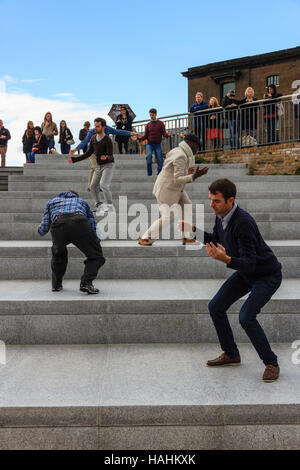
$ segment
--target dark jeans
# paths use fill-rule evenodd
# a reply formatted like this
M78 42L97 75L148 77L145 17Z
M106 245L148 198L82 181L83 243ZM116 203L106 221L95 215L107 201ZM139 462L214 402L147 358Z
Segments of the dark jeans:
M68 154L70 150L71 146L69 145L65 142L61 143L61 154Z
M27 156L29 163L35 163L35 152L29 152L28 151Z
M267 143L277 143L279 140L278 132L276 128L277 128L277 120L274 116L274 118L270 118L266 119L267 139Z
M273 274L252 282L246 280L236 271L221 287L209 304L208 308L216 329L220 344L223 351L231 358L238 356L239 352L236 344L234 341L232 330L229 323L226 311L232 304L245 295L250 292L250 294L240 310L239 319L241 325L245 331L261 359L265 365L270 364L277 365L277 357L272 350L265 334L262 328L256 318L262 308L270 299L279 287L282 280L282 274L280 270Z
M240 121L238 120L229 120L230 140L230 148L233 149L239 149L240 147L240 133L241 135L240 128Z
M81 278L81 282L91 282L97 277L98 271L105 261L99 239L87 218L82 215L75 215L75 216L59 219L51 225L51 232L53 244L52 249L52 259L51 263L52 273L52 281L53 285L60 284L67 268L68 258L67 245L72 243L81 251L85 254L87 258L84 262L85 266L84 272Z

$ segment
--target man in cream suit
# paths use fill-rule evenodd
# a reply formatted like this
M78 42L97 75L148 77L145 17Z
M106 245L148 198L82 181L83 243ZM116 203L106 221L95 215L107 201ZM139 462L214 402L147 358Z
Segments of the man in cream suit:
M159 219L155 221L139 240L138 243L144 246L151 246L159 237L162 232L163 228L170 224L175 214L169 209L175 204L179 204L183 215L184 207L193 203L184 190L185 184L194 182L199 177L207 173L208 167L200 169L199 166L194 166L195 160L194 156L198 151L200 144L199 139L193 134L188 134L182 142L175 148L168 153L162 170L157 178L153 189L153 193L156 197L161 215ZM195 238L183 238L182 244L192 243L196 243Z

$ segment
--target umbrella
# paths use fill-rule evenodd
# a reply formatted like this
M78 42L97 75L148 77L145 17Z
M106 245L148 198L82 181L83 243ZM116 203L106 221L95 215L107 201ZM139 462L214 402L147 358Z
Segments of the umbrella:
M128 104L113 104L108 114L109 117L115 122L116 122L117 117L121 112L121 107L125 107L128 111L133 120L134 120L136 116Z

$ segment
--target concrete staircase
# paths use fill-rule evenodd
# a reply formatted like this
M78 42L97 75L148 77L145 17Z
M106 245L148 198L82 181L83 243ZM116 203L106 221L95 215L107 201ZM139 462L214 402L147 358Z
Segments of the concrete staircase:
M11 175L22 175L23 173L23 167L1 167L0 170L0 191L7 191L8 189L8 176Z
M211 165L209 173L187 189L194 202L204 205L205 229L211 230L214 219L209 208L207 188L212 180L225 176L233 180L238 186L238 203L254 216L263 234L283 265L284 279L282 286L262 312L260 320L279 357L282 372L279 382L272 384L261 383L263 367L237 320L242 300L231 307L229 315L241 351L243 363L241 367L215 371L205 367L206 360L220 354L216 334L207 310L207 304L229 273L225 266L209 258L204 249L188 250L181 246L180 240L163 240L151 247L139 247L135 239L120 239L124 223L123 205L119 212L118 195L128 195L127 205L142 203L148 208L156 202L151 191L156 177L147 177L144 156L117 155L112 187L116 203L117 239L105 239L102 244L106 262L95 283L101 290L100 296L87 296L79 292L79 280L83 267L83 257L75 247L69 247L69 265L62 293L50 292L50 267L51 245L50 237L40 238L37 229L46 201L59 192L72 188L88 201L87 183L88 162L68 165L64 156L37 156L36 165L24 165L24 175L9 175L8 192L0 192L0 339L6 343L6 365L0 363L0 449L238 449L285 449L300 448L300 365L292 363L292 342L300 338L300 176L248 176L245 165ZM105 219L99 220L100 226L105 230ZM133 211L128 218L131 222L136 215Z

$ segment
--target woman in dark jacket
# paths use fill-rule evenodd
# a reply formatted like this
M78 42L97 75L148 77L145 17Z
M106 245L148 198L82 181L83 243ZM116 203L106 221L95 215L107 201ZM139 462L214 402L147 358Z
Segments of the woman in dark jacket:
M121 107L121 112L122 113L117 116L116 124L116 128L119 129L125 130L132 131L132 118L129 113L129 112L125 107ZM119 153L122 154L122 144L124 144L125 153L129 152L128 151L128 143L129 137L121 136L117 135L115 139L118 143Z
M38 126L34 128L34 136L32 148L31 152L28 153L28 158L30 163L35 163L35 154L47 154L48 148L48 140L46 136L42 133L42 128Z
M66 120L62 120L60 123L59 144L60 142L61 148L61 154L68 154L70 150L71 146L68 142L69 141L73 140L73 136L70 130L67 126Z
M279 93L278 94L276 86L272 84L268 88L268 93L263 96L266 100L263 105L264 107L264 118L266 123L267 137L267 143L275 143L279 141L277 129L278 113L278 108L277 106L280 101L277 99L283 95Z
M29 163L28 153L32 151L32 148L34 140L34 125L32 121L28 121L27 125L27 129L26 129L22 138L23 148L23 153L25 154L26 158L26 163Z
M259 101L254 96L254 90L252 87L248 87L245 92L245 98L239 101L240 108L241 122L241 128L245 133L245 137L250 136L256 139L257 135L257 131L258 113L259 105L254 102Z

